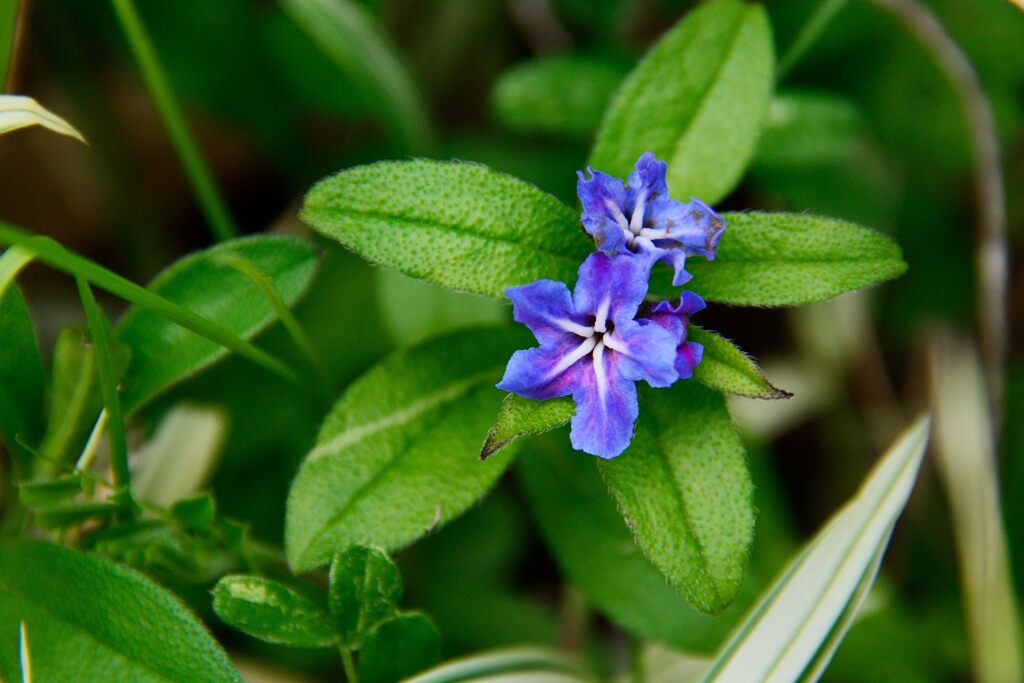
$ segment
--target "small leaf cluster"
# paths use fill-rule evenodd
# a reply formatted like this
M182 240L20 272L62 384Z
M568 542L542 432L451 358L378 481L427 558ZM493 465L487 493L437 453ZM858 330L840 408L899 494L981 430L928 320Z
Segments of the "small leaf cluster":
M327 593L311 584L294 580L278 580L256 575L229 575L220 579L213 590L213 608L222 621L255 638L275 644L306 648L338 647L344 658L358 652L359 679L368 683L396 681L432 665L440 658L440 637L431 620L423 613L402 611L397 607L403 591L399 570L385 553L377 548L355 545L336 554L330 566Z

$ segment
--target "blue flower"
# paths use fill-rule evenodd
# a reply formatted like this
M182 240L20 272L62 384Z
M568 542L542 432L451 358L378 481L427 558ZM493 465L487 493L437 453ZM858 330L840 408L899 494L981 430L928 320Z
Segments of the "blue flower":
M679 304L674 306L669 301L659 301L642 318L651 321L667 330L679 340L676 354L675 367L680 379L688 379L692 377L694 368L701 362L703 354L703 345L687 340L689 316L706 308L706 302L694 292L682 292Z
M583 207L582 221L585 229L594 237L598 250L610 256L634 254L644 256L649 266L658 260L667 262L675 271L673 285L680 286L692 277L685 270L685 257L698 254L714 260L719 239L727 226L724 219L706 204L692 197L689 204L670 199L665 178L667 163L657 160L653 152L646 152L637 161L635 171L630 174L626 185L619 179L589 168L590 178L579 172L577 191Z
M530 327L541 346L514 352L498 388L538 401L572 394L576 407L569 435L574 448L604 458L614 458L630 444L639 410L635 382L644 380L654 387L668 387L679 377L675 366L680 337L677 328L665 327L652 320L635 319L648 289L648 267L641 259L611 257L594 252L581 265L573 296L564 283L544 280L505 290L514 305L514 319Z

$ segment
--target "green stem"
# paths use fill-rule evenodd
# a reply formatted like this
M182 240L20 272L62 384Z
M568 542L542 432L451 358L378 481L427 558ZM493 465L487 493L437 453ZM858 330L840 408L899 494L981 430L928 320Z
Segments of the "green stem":
M78 275L76 282L85 312L90 333L94 346L101 391L108 419L107 429L111 453L111 465L115 501L125 503L131 509L130 473L129 469L124 417L117 389L117 381L114 374L109 342L109 330L106 318L97 303L90 287L85 279Z
M346 677L348 683L358 683L359 679L353 655L351 648L340 646L339 649Z
M776 82L781 82L812 45L817 41L839 11L844 8L849 0L822 0L818 5L793 41L779 60L776 69Z
M239 272L249 278L257 287L279 317L283 326L299 349L305 356L310 366L316 372L316 378L325 397L329 401L333 398L327 371L308 336L281 296L273 279L250 260L240 254L231 251L218 254L215 258L216 262Z
M215 342L245 357L290 381L299 382L294 372L278 360L241 338L222 326L160 296L67 249L49 237L30 235L0 221L0 244L20 244L32 251L38 259L57 269L78 277L129 302L149 310L205 338Z
M181 110L173 94L169 81L132 0L111 0L115 11L142 72L143 77L154 100L183 165L190 183L215 237L220 241L236 236L238 231L193 138L189 132Z

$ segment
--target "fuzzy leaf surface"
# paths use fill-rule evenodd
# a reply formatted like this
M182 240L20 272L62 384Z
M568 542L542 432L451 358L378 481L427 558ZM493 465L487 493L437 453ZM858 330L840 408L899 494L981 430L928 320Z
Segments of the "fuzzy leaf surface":
M402 594L402 582L399 570L387 555L381 550L364 546L353 546L338 553L332 563L330 571L329 608L334 621L336 631L343 644L350 646L358 646L376 625L395 613L397 603Z
M389 550L402 547L464 511L489 489L504 469L505 461L493 459L483 463L479 461L479 446L500 404L501 392L494 388L515 345L507 331L475 330L456 333L391 355L350 386L327 417L313 450L306 456L288 496L285 539L286 553L292 567L301 571L328 563L338 550L354 543L376 545Z
M506 288L546 278L575 283L577 268L592 249L592 241L583 234L578 212L530 184L476 163L413 160L380 162L346 170L320 181L307 195L301 216L306 223L370 261L441 286L501 299Z
M735 0L712 0L692 11L655 45L619 88L598 133L590 160L591 167L624 179L640 155L649 150L668 163L667 183L673 196L684 201L692 195L712 204L726 195L740 179L756 148L773 88L774 53L771 30L764 7Z
M730 418L723 396L696 383L682 382L667 390L642 390L643 408L632 446L617 458L597 463L642 552L695 607L709 614L721 613L737 596L743 581L754 528L753 488L744 448Z
M709 301L744 306L778 307L800 305L820 301L890 280L904 273L907 268L900 247L890 238L879 232L843 220L793 213L746 212L725 214L728 226L720 241L716 261L695 258L687 261L687 268L693 275L693 289ZM663 283L651 287L667 293Z
M218 262L218 255L229 251L241 255L274 280L275 285L285 303L293 304L309 284L316 268L317 254L309 243L294 237L258 236L229 241L181 259L158 275L149 287L153 292L206 318L214 320L242 338L250 339L276 319L273 308L256 285L244 274ZM126 412L140 406L174 384L206 367L227 354L228 350L216 343L195 334L148 310L133 306L119 322L115 330L115 340L129 347L133 354L123 381L122 399Z
M213 683L242 681L229 659L207 630L175 597L140 573L79 552L38 541L18 541L0 546L0 676L10 681L21 680L18 670L18 624L24 621L31 636L32 664L35 681L122 681L191 683L198 680Z
M531 514L537 523L543 538L562 571L598 610L639 638L668 644L676 648L689 651L710 651L727 634L730 621L702 614L691 606L638 549L592 460L566 450L561 453L524 452L517 462L516 474L523 487Z
M320 604L311 595L314 589L304 591L261 576L247 575L233 575L222 578L213 589L213 608L222 621L241 631L266 642L302 647L324 647L332 645L334 632L325 605Z
M690 324L687 333L688 340L702 344L704 348L702 360L694 370L694 379L721 393L765 399L790 398L791 394L773 386L752 358L728 340L714 332Z
M565 397L543 401L537 401L512 394L508 394L502 403L497 418L488 433L481 451L481 458L486 458L499 451L520 437L543 433L560 427L568 423L575 413L575 405L571 397Z

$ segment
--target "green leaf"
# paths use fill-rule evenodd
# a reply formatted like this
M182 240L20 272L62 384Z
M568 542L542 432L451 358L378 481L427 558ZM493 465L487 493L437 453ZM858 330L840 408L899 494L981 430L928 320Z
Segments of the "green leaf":
M359 660L360 680L364 683L395 683L432 666L440 660L441 646L440 637L432 621L422 613L405 613L380 624L373 632L360 651Z
M728 226L721 239L716 260L690 259L686 267L693 275L693 289L709 301L745 306L790 306L820 301L895 278L907 270L900 247L890 238L878 232L841 220L800 214L751 212L725 214ZM662 284L652 284L652 289L661 292L670 291Z
M592 249L592 241L583 235L578 212L524 181L473 163L412 160L376 163L347 170L319 182L307 195L301 217L306 223L369 260L438 285L501 299L506 288L545 278L574 282L579 265Z
M561 451L524 453L517 462L516 473L523 486L527 501L545 542L564 574L599 611L639 638L664 643L683 650L712 651L727 634L732 620L704 615L689 605L637 548L592 460L566 449Z
M769 106L764 132L752 164L759 170L768 171L774 169L814 168L848 161L857 145L859 137L865 127L863 115L854 103L844 98L825 93L795 91L780 93Z
M485 459L502 449L520 437L539 434L558 428L568 423L574 415L575 405L570 396L544 401L536 401L508 393L503 402L497 417L488 433L480 454L481 459Z
M238 253L272 278L283 299L290 304L294 303L311 280L316 264L316 253L308 243L297 238L259 236L226 242L178 261L160 274L148 287L153 292L204 317L215 319L223 327L245 339L253 337L275 319L274 311L259 289L246 275L215 262L218 255L229 251ZM136 409L169 387L214 362L228 353L224 347L190 332L149 310L134 306L118 323L114 338L132 349L132 358L123 382L123 401L126 411Z
M171 595L139 573L74 551L38 541L20 541L0 546L0 675L8 680L18 680L18 671L10 666L18 660L18 624L24 620L32 637L32 671L38 681L113 681L211 683L241 680L228 658L200 622Z
M405 66L396 49L369 13L357 3L350 0L279 0L279 4L292 19L360 91L373 97L385 122L391 126L400 142L414 149L422 149L430 142L430 128L426 106L415 82Z
M84 330L74 326L63 329L56 340L52 358L51 383L47 424L43 439L39 449L42 456L52 460L65 461L82 448L102 406L95 363L95 348L88 343Z
M11 450L21 450L21 446L16 446L15 437L19 436L28 443L35 444L40 434L45 378L30 312L20 291L15 285L0 295L0 330L3 338L0 344L0 433Z
M321 595L311 586L306 589L284 584L261 576L245 575L231 575L221 579L213 589L213 608L221 620L235 628L263 641L297 647L327 647L333 644L333 629Z
M518 65L501 75L491 94L492 106L498 121L507 128L518 132L547 134L570 138L588 138L597 130L610 100L625 75L625 69L616 62L594 57L568 54L541 58Z
M882 457L856 494L808 543L763 596L719 653L705 681L757 680L770 681L794 681L804 677L817 680L852 622L875 577L894 525L910 494L927 444L929 420L923 417L904 432Z
M315 446L302 465L288 496L285 542L289 563L297 570L306 570L327 563L337 550L357 542L392 549L403 546L464 511L490 488L504 468L504 462L479 463L479 443L498 407L501 394L492 386L498 381L512 349L508 332L478 330L457 333L390 356L350 386L325 421Z
M190 530L209 530L213 525L216 518L216 508L214 500L208 492L190 498L179 500L172 505L169 512L174 519L183 527Z
M792 394L773 386L755 362L745 353L731 342L715 333L696 326L691 323L688 327L687 336L688 341L700 343L704 347L702 360L695 369L693 379L721 393L765 399L775 399L790 398Z
M130 507L123 503L107 502L80 502L37 507L33 512L36 524L43 529L62 529L76 526L90 520L101 521L107 521L113 519L116 515L129 511Z
M672 196L684 200L693 195L713 204L727 194L740 179L755 150L772 93L774 56L771 31L764 7L735 0L714 0L692 11L657 43L627 78L613 100L597 136L590 160L591 167L623 178L631 172L637 157L649 150L668 163L667 181Z
M6 91L11 69L10 66L13 60L17 33L18 16L21 5L15 2L0 3L0 91Z
M42 106L31 97L12 95L0 95L0 135L23 128L36 125L42 126L57 133L74 138L84 143L85 139L71 124Z
M631 447L619 457L599 463L600 470L643 553L699 610L712 614L720 612L735 599L742 585L754 528L753 489L742 443L732 424L723 396L693 382L682 382L667 390L645 390L641 395L644 407Z
M20 502L27 507L32 508L53 505L74 497L83 491L83 482L80 474L67 474L52 480L44 480L19 483L18 488Z
M394 615L397 603L402 593L402 582L398 569L386 554L379 549L362 546L353 546L338 553L333 560L330 571L329 609L334 620L335 630L342 644L351 647L358 647L378 623Z

